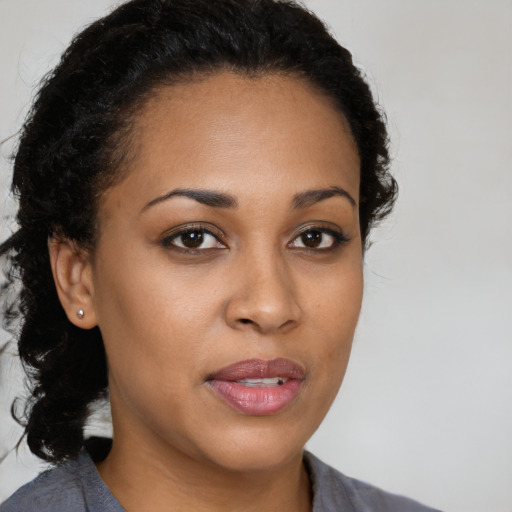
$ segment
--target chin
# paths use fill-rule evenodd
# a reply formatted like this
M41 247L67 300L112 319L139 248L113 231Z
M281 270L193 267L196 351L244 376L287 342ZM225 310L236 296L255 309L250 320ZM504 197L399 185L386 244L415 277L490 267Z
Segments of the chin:
M302 457L302 451L307 440L310 436L305 436L296 431L290 433L290 428L281 425L277 426L255 429L254 428L228 432L222 435L222 440L209 440L208 453L204 453L214 464L228 471L242 473L246 472L278 470L292 461Z

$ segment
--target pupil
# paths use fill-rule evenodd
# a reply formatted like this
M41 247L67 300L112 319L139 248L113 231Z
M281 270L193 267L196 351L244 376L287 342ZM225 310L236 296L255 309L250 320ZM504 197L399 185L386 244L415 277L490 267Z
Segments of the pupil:
M202 232L196 231L192 231L182 235L182 242L185 247L190 248L195 248L199 247L202 243L204 237Z
M306 247L313 248L318 247L320 244L322 240L322 233L319 231L309 231L307 232L302 234L301 238L303 243Z

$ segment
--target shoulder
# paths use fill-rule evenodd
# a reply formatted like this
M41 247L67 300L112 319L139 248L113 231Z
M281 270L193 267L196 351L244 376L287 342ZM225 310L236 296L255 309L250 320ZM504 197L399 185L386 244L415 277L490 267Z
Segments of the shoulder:
M305 452L304 459L309 471L312 482L314 497L313 512L334 512L342 510L349 510L353 512L440 512L425 506L415 501L405 497L389 493L369 484L346 476L321 461L310 453Z
M88 454L82 453L77 459L42 473L32 481L22 487L0 506L0 512L85 512L92 511L119 512L124 510L114 498L99 476L93 463Z
M77 461L72 461L54 469L49 470L42 473L36 478L22 487L0 506L0 512L59 510L59 506L63 511L66 506L71 510L85 510L85 504L79 476L76 470Z

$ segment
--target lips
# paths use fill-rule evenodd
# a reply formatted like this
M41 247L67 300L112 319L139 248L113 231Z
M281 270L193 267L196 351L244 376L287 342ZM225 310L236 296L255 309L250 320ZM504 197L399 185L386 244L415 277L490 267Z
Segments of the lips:
M305 376L304 368L286 359L279 358L268 361L257 359L241 361L228 366L216 372L208 378L206 382L219 398L242 413L249 415L267 415L274 414L282 410L294 400L298 393Z

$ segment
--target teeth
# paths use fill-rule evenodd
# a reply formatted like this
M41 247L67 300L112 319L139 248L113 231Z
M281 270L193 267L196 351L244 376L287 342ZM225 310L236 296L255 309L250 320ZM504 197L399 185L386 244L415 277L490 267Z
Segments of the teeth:
M249 378L236 381L238 383L244 385L248 387L266 387L281 386L289 379L281 377L275 377L273 378Z

